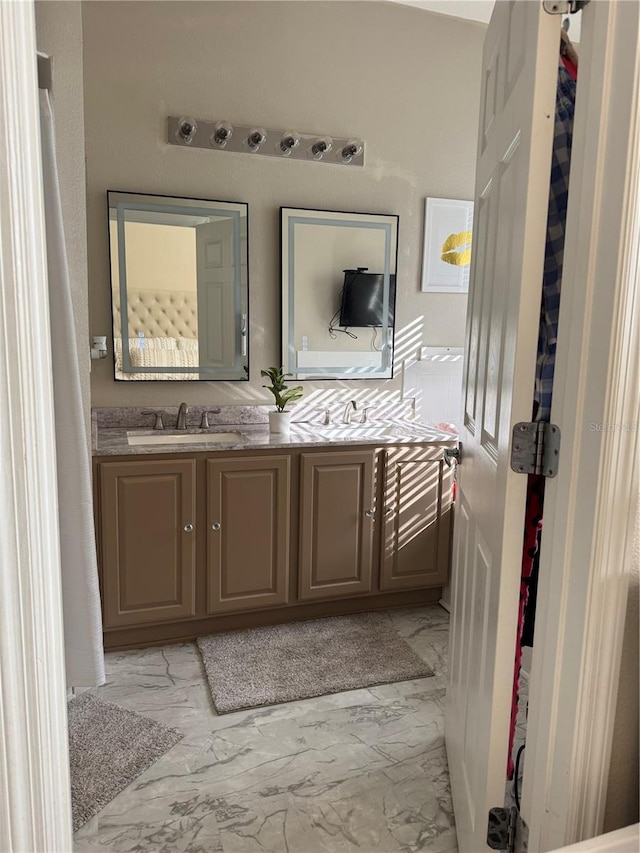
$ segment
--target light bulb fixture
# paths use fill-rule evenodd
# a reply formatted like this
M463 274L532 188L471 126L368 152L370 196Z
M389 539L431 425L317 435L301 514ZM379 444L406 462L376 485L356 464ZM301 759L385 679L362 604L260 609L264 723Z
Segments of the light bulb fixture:
M265 127L254 124L238 124L222 119L197 119L186 116L180 117L168 116L167 140L170 145L189 146L193 149L205 149L238 154L249 154L261 156L327 164L331 166L348 165L352 168L364 168L365 144L364 139L356 138L331 136L320 133L304 133L291 129L285 130Z
M339 152L339 158L343 164L350 164L354 157L359 156L363 151L363 144L360 140L354 139L350 139L347 143Z
M310 156L315 160L321 160L325 154L327 154L332 150L333 142L331 138L327 137L323 137L316 139L309 149Z
M215 124L213 135L211 133L210 140L211 144L217 147L222 148L226 147L233 134L233 127L228 121L220 121Z
M266 140L267 136L266 131L262 127L251 128L246 140L247 147L253 152L257 152Z
M291 154L292 150L298 147L300 143L300 136L294 131L286 131L283 135L277 147L279 150L282 156L288 156Z
M189 117L181 117L178 122L178 125L176 133L176 139L180 142L186 144L191 144L196 134L198 126L196 121Z

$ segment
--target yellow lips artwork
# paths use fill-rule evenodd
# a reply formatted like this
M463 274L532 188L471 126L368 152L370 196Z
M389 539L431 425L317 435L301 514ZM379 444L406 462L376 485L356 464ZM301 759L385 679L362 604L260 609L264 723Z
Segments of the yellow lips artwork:
M446 263L457 266L469 266L471 258L471 253L472 231L462 231L448 236L442 245L441 252L441 260Z

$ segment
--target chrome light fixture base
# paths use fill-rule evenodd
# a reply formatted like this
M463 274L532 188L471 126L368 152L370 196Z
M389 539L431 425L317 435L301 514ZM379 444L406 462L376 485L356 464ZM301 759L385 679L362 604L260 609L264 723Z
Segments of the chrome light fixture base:
M205 120L172 116L168 118L168 143L172 145L221 151L274 157L280 159L314 162L340 166L364 167L365 146L364 141L350 137L340 138L323 134L298 133L290 130L265 129L255 126L232 125L228 120Z

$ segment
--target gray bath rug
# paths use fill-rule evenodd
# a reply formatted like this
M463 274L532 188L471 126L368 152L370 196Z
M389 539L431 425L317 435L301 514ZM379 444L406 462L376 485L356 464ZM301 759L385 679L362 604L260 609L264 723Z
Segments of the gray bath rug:
M432 676L433 672L392 627L388 616L383 613L363 613L217 634L198 638L198 643L216 710L221 714L244 709L308 698L375 685Z
M119 706L102 701L87 692L68 701L68 719L73 825L75 831L112 800L138 776L183 738L181 733Z

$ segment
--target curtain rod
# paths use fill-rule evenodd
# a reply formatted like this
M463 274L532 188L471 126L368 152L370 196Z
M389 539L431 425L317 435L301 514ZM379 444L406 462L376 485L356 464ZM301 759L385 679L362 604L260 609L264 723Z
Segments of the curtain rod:
M52 86L52 62L51 58L38 50L37 57L38 85L39 89L51 90Z

